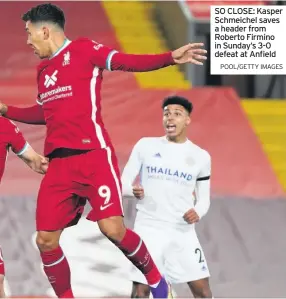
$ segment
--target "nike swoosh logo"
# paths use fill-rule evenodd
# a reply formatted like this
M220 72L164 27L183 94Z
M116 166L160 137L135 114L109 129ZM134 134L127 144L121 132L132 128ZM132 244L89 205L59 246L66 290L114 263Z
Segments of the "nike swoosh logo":
M111 204L108 204L104 206L100 206L100 209L101 211L104 210L110 206L114 204L113 203L109 203Z

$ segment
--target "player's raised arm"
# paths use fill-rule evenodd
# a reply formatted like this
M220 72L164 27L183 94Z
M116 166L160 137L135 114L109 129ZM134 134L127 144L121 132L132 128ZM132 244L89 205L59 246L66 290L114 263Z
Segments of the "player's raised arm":
M207 59L205 55L207 51L201 48L205 45L201 43L191 43L171 52L172 51L160 54L129 54L121 53L115 50L113 50L101 44L94 43L86 46L89 47L89 53L92 63L98 67L112 71L116 70L132 72L147 72L178 64L190 63L198 65L202 65L203 61Z
M195 210L198 215L200 219L208 212L210 205L210 186L211 164L211 158L209 154L206 157L206 162L197 179L195 190L195 194L197 202L195 206Z
M0 102L0 114L5 117L9 119L23 123L30 124L40 125L44 125L46 124L44 116L43 110L40 105L37 104L33 106L25 108L20 108L12 106L8 106L3 103Z
M122 192L123 196L130 197L134 197L133 192L133 184L136 178L140 171L142 164L142 160L140 154L140 149L142 141L142 139L137 142L132 150L132 151L127 163L124 168L121 179L122 185Z

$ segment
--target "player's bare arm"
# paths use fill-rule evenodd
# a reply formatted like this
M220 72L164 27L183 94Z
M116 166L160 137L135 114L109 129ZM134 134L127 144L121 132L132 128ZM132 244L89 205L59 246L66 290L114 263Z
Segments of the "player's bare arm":
M47 158L42 156L35 152L33 148L29 145L27 145L27 147L23 152L23 153L18 154L19 158L20 158L34 171L41 174L45 174L48 168L48 160Z
M203 50L204 44L202 43L190 43L186 45L177 49L172 52L172 57L173 59L176 64L181 64L190 63L198 65L203 65L203 61L204 61L208 58L205 56L207 52L204 48Z
M17 126L11 121L2 118L2 125L6 127L6 131L9 135L8 145L17 156L23 160L31 169L38 173L43 174L47 172L48 162L47 158L43 157L34 151L34 150L25 139Z
M0 134L3 138L2 142L4 142L5 148L5 153L4 158L2 155L4 165L1 166L1 174L2 174L4 167L5 163L5 159L7 155L7 148L11 148L14 153L20 158L33 170L39 173L43 174L46 172L48 164L48 160L35 152L34 150L25 139L18 127L11 121L0 116ZM3 150L2 153L3 156ZM1 181L1 175L0 176Z

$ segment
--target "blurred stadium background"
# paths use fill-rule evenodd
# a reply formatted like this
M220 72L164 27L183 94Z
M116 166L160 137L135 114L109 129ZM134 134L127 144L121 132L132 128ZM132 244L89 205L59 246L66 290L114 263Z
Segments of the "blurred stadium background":
M285 237L286 219L286 113L285 76L210 76L210 60L202 67L186 66L181 68L173 67L146 74L110 73L106 72L103 87L103 111L105 122L117 150L121 168L123 167L135 142L143 136L159 136L163 134L161 126L161 101L166 95L181 94L194 102L193 120L189 137L211 153L213 164L212 187L212 205L209 213L197 227L212 275L211 280L214 297L282 297L286 295L286 241ZM178 47L190 41L203 41L209 49L209 9L211 4L273 4L273 1L181 1L138 2L57 2L66 12L68 37L86 36L122 51L130 53L159 53ZM6 261L8 293L14 296L48 296L53 294L42 271L39 256L34 244L34 216L36 196L41 177L33 173L11 153L9 158L0 194L0 238ZM131 283L125 278L129 264L121 254L99 233L96 225L82 219L81 224L64 232L62 244L71 264L73 285L76 296L112 296L125 297L130 295ZM38 62L26 44L26 36L20 16L30 7L41 2L6 2L0 1L1 16L0 21L1 34L0 63L0 99L9 104L20 105L34 105L36 96L36 74L35 67ZM19 124L27 139L38 151L42 151L45 127ZM135 215L134 202L125 202L126 220L131 227ZM176 286L175 291L178 297L190 297L186 286Z

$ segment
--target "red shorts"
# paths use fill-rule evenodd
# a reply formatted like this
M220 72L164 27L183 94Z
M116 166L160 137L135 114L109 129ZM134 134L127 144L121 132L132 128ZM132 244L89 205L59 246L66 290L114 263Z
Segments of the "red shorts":
M4 261L2 253L2 249L0 247L0 275L5 275L5 268Z
M37 200L36 219L36 226L38 231L51 231L60 230L77 223L80 218L87 199L92 209L86 218L92 221L96 221L113 216L123 216L122 196L121 189L120 173L118 167L116 155L113 150L109 148L94 150L80 154L62 158L55 158L50 161L48 170L41 184Z

